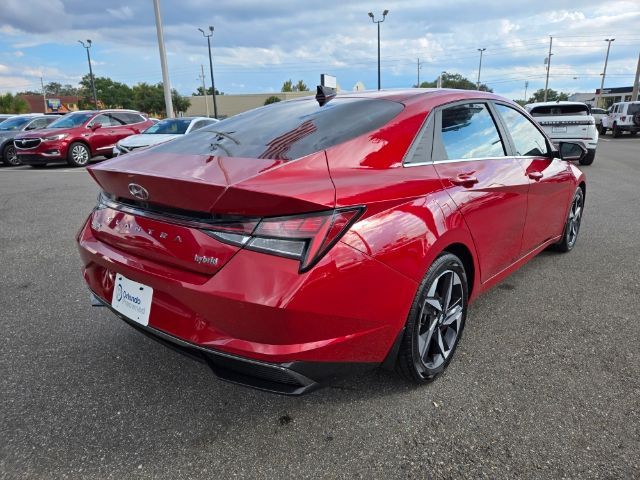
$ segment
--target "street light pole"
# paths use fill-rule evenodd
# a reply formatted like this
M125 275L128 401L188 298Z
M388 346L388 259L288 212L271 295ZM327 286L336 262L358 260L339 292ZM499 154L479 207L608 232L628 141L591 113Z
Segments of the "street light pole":
M550 36L549 53L548 52L547 63L547 68L545 85L544 94L544 102L548 101L547 100L548 92L548 84L550 68L551 59L552 53L551 54L552 48L552 36Z
M86 44L82 41L78 41L86 50L88 63L89 67L90 76L90 80L95 108L98 109L98 103L97 96L91 62L90 53L89 49L90 49L92 45L92 41L90 39L86 39Z
M386 16L389 12L389 10L384 10L382 14L382 19L377 21L376 21L373 13L369 11L368 15L371 19L373 23L377 24L377 43L378 65L378 90L382 89L381 88L381 77L380 54L380 23L384 22Z
M199 28L198 29L203 35L203 36L207 38L209 59L210 67L210 72L212 88L212 93L214 112L214 117L217 118L218 114L216 96L214 79L213 70L212 58L211 45L211 38L213 34L214 28L213 26L208 26L209 34L207 35L203 29Z
M524 100L526 104L527 98L527 91L529 83L528 81L525 81L524 86L525 84L524 96Z
M171 89L166 57L166 52L165 48L159 0L153 0L154 4L154 8L157 34L163 81L165 105L166 114L167 118L173 118L174 116L173 105L171 93Z
M476 49L480 52L479 69L478 71L477 86L478 91L480 87L480 82L481 72L482 62L483 52L486 51L486 48L480 48Z
M605 59L604 70L603 69L601 84L598 97L596 100L596 106L599 106L600 100L602 96L602 90L603 90L606 73L607 68L608 60L611 44L611 42L615 41L615 39L611 38L613 39L605 39L608 43L606 55Z

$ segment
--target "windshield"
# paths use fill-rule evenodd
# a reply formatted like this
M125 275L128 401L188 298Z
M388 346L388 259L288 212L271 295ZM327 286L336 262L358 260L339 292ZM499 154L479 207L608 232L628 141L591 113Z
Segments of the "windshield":
M33 118L31 117L14 117L0 123L0 131L12 131L19 130L27 123Z
M192 120L190 119L165 119L153 125L143 132L145 134L184 134L188 128Z
M534 107L530 112L532 116L550 116L573 115L585 116L589 115L589 111L587 105L576 104L570 104L566 105L560 104L552 105Z
M73 128L81 126L91 118L96 112L89 112L87 113L75 113L69 114L55 121L49 125L49 128Z

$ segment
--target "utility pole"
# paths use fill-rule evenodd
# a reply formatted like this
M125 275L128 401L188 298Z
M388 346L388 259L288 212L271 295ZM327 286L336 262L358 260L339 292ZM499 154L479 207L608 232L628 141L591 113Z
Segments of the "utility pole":
M479 48L477 49L480 53L479 68L478 72L477 85L477 90L479 90L480 86L481 71L482 63L483 52L486 51L486 48Z
M635 77L634 84L632 92L631 101L635 101L639 100L639 95L638 97L639 92L640 72L640 55L639 53L637 67Z
M373 13L369 11L368 15L371 19L373 23L377 24L377 43L378 65L378 90L382 89L381 88L381 77L380 54L380 23L384 22L386 16L389 12L389 10L384 10L382 14L382 19L377 21L376 21Z
M527 91L529 83L528 81L525 81L524 86L525 84L524 96L524 100L526 104L527 98Z
M174 114L172 101L170 81L168 71L165 46L164 44L163 31L159 1L160 0L153 0L154 6L157 33L160 59L162 72L165 104L166 114L167 118L174 118Z
M197 29L203 34L203 36L207 38L209 59L210 67L210 72L212 87L212 93L214 112L214 117L217 118L218 114L217 106L215 85L213 73L212 55L211 48L211 38L213 34L214 30L214 26L209 26L209 35L205 34L204 30L200 28Z
M615 39L611 38L613 39L605 39L606 42L608 42L607 50L605 60L604 69L602 74L601 84L600 88L599 93L596 99L596 107L598 107L600 103L600 101L602 97L602 90L603 90L607 67L609 54L610 50L611 42L615 41Z
M420 88L420 68L421 68L419 56L417 59L417 88Z
M548 84L550 68L551 59L552 53L551 54L552 48L552 41L553 37L551 36L550 35L549 54L548 52L547 63L547 68L545 85L544 96L544 102L548 101L547 100L548 90Z
M45 89L43 79L43 77L40 77L41 83L43 100L44 108L44 112L46 115L47 111L46 92Z
M98 103L95 85L90 55L89 49L90 49L92 45L92 41L90 39L86 39L86 45L84 42L79 40L78 42L86 49L90 75L90 81L92 89L93 97L96 110L98 109Z
M208 104L206 86L205 81L204 68L202 64L201 65L201 73L200 78L202 82L203 94L205 103L206 111L206 116L210 118L210 113Z

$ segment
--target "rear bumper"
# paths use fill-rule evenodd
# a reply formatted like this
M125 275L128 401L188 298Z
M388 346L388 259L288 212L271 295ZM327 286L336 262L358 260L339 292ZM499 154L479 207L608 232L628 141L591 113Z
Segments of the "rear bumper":
M415 282L340 241L311 271L300 274L298 261L240 249L215 275L186 271L121 251L97 239L88 222L78 235L80 254L84 264L83 275L90 289L100 298L110 300L113 295L113 279L116 272L154 289L149 326L151 332L180 345L190 353L205 359L218 375L228 380L282 393L294 393L238 378L238 371L213 360L233 358L245 362L269 365L286 376L290 371L305 377L293 390L307 390L335 372L352 369L353 364L365 364L372 367L384 361L405 321L417 287Z
M269 363L245 358L202 347L173 336L152 327L144 326L132 321L113 309L105 300L92 293L96 303L109 308L112 312L129 325L150 338L171 349L192 359L206 364L219 379L232 383L274 393L293 396L300 395L310 392L333 380L342 376L372 369L377 365L371 363L315 362L291 362L280 364Z
M639 132L640 130L640 126L632 125L618 125L619 129L623 131L635 132Z

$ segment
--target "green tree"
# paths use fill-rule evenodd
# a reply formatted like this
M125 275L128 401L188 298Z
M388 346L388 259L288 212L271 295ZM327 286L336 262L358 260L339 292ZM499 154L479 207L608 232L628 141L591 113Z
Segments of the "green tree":
M563 92L558 92L552 89L548 89L547 97L547 101L563 101L568 100L568 94ZM528 100L527 103L531 103L542 102L544 101L544 89L540 89L535 92L532 95Z
M14 95L10 93L5 94L0 96L0 113L7 114L15 113L16 114L23 113L27 113L29 110L29 105L24 99L17 95Z
M132 87L132 95L134 108L142 112L150 114L161 114L165 112L165 106L163 89L161 84L153 85L143 82Z
M290 79L283 83L281 90L281 92L292 92L294 91L293 84L292 80Z
M304 82L303 80L298 80L294 88L295 91L300 92L309 91L308 87L307 86Z
M190 105L191 105L191 101L185 97L181 96L175 89L172 89L172 101L174 110L176 113L181 112L186 112ZM161 88L162 88L162 84L159 84ZM164 91L163 94L164 96Z
M94 81L99 105L102 108L135 108L132 89L128 85L114 81L107 77L96 77ZM79 103L81 108L93 108L93 96L90 79L89 75L85 75L80 82L80 99Z
M275 103L282 101L281 100L278 96L272 95L265 100L264 105L267 105Z
M443 72L442 77L442 88L448 88L470 90L476 90L477 88L476 84L460 74L456 73ZM437 78L436 80L422 82L419 88L436 88L437 84ZM493 90L486 85L481 83L479 89L481 91L493 92Z
M192 96L202 96L203 94L203 87L199 86L196 91L192 93ZM207 91L207 95L212 95L212 88L208 86ZM215 91L216 92L216 96L220 95L224 95L224 92L220 92L217 88Z
M74 96L78 95L78 89L72 85L68 84L63 85L57 82L51 82L46 84L44 88L47 95L66 96Z

